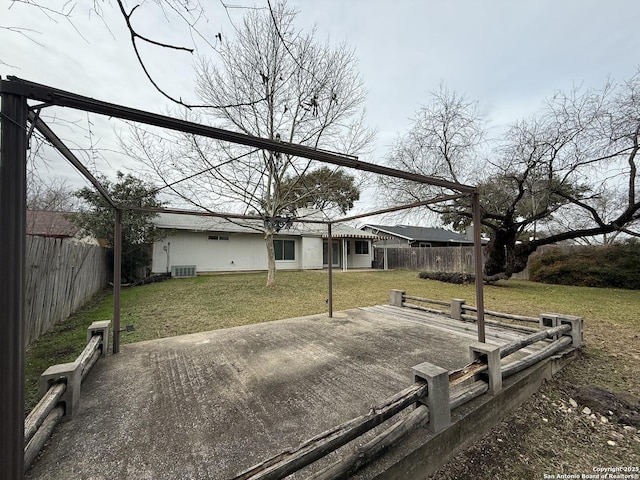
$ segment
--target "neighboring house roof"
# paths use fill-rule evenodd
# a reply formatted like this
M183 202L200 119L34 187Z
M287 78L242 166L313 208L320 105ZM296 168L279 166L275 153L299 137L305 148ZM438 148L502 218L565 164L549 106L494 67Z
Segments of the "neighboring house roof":
M435 242L465 244L473 244L473 240L469 240L465 235L440 228L419 227L413 226L401 225L391 226L366 224L362 228L367 228L376 233L380 232L384 234L391 235L407 240L409 242Z
M38 210L27 210L26 221L26 233L31 235L60 238L73 237L78 233L79 228L71 223L67 218L69 213L65 212Z
M157 228L209 232L250 233L256 234L261 232L263 228L262 220L229 220L225 218L171 213L159 213L153 221ZM283 228L278 234L294 236L318 236L327 237L327 226L323 224L295 222L290 229ZM359 229L342 224L334 224L332 228L332 238L355 238L378 239L377 234L363 231Z

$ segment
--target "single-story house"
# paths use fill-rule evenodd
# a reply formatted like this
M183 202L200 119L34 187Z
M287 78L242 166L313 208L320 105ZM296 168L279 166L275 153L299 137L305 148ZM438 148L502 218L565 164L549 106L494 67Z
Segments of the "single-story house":
M380 236L382 240L374 244L374 247L428 247L473 246L473 239L459 233L440 228L419 227L415 226L399 225L392 226L367 224L360 227L364 231L375 234ZM482 243L486 244L486 239L483 239Z
M156 227L164 231L162 238L153 244L152 273L171 273L178 276L194 275L200 273L267 270L267 254L261 220L236 220L205 216L200 216L171 213L161 213L153 220ZM322 269L328 267L328 245L326 225L296 222L289 229L283 228L274 237L276 268L282 270ZM373 257L372 242L379 238L374 234L341 224L334 224L332 228L332 253L333 267L347 269L371 268Z

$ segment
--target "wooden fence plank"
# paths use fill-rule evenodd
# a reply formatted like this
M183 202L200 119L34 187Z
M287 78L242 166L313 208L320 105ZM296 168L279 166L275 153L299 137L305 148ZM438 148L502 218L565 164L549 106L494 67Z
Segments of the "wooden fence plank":
M402 269L428 271L474 273L473 247L414 247L410 248L402 247L397 248L387 248L388 269ZM374 251L375 257L380 267L384 267L384 248L377 247Z
M25 340L27 345L49 330L57 323L63 320L89 300L92 296L106 286L107 276L107 268L105 250L99 246L81 243L71 239L59 239L27 235L26 243L25 288L25 313L26 317Z

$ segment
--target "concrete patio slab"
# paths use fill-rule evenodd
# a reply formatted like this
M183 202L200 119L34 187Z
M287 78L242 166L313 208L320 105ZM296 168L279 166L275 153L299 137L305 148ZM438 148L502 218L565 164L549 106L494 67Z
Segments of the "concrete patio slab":
M118 355L109 355L98 362L83 384L79 411L72 421L59 424L38 461L26 475L26 479L229 479L248 468L333 426L368 412L371 407L413 383L411 367L427 361L448 369L460 368L468 363L469 345L475 338L474 328L447 329L447 322L437 318L430 324L428 314L407 312L403 319L392 306L339 312L331 319L325 314L124 345ZM517 333L488 327L488 341L504 344ZM317 468L313 466L304 471L305 475Z

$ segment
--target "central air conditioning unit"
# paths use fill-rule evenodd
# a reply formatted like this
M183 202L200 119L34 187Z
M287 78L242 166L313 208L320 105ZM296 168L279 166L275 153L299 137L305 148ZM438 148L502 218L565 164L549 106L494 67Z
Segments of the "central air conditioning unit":
M196 277L196 265L183 265L181 266L172 266L171 270L171 274L172 278L179 278Z

